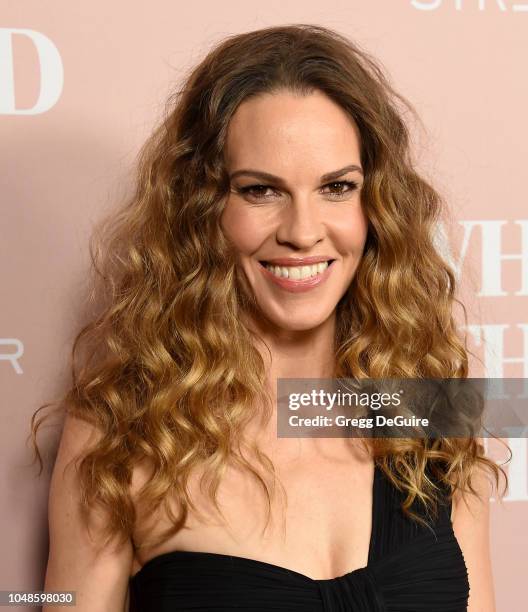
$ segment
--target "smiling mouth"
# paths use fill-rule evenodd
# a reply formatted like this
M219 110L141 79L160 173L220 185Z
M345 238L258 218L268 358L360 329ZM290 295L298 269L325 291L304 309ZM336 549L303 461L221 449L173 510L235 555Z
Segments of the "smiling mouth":
M323 274L327 269L336 259L328 259L330 260L309 265L296 266L290 265L274 265L264 261L259 261L259 263L275 276L279 278L283 278L293 280L301 280Z

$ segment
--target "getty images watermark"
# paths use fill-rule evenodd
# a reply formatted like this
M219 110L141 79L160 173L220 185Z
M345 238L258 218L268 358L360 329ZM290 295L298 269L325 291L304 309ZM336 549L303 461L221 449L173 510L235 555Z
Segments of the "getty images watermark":
M443 379L421 378L359 379L352 378L330 379L289 379L277 379L277 420L279 437L423 437L431 438L448 437L528 437L528 378L453 378Z

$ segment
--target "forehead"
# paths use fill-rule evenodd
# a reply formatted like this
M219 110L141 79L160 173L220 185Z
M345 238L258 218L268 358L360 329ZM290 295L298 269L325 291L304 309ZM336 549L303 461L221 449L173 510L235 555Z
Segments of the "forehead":
M290 92L281 91L271 94L267 93L249 99L241 103L232 117L228 127L225 151L226 163L230 169L238 169L244 165L282 174L290 168L301 166L322 173L350 163L360 163L360 137L356 123L340 106L319 90L304 96Z

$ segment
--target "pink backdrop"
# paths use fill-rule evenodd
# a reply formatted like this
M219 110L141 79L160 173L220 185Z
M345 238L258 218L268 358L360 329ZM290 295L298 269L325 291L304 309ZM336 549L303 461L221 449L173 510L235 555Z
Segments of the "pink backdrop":
M414 137L422 170L447 197L456 219L454 227L444 228L443 244L464 285L470 324L470 347L481 359L471 376L528 377L528 214L525 202L526 161L528 152L526 59L528 48L528 3L509 0L332 0L197 2L152 1L142 2L0 0L0 102L2 234L0 241L3 289L0 329L0 367L2 401L0 440L2 484L0 590L41 589L47 553L46 499L49 474L39 480L27 465L31 456L24 444L30 415L39 405L56 397L67 380L69 351L78 323L79 301L88 259L88 240L94 222L126 192L135 154L161 112L165 98L188 66L197 62L214 42L229 34L271 25L296 22L317 23L346 33L382 61L397 88L415 104L426 129L415 128ZM514 458L509 468L511 488L503 503L492 500L492 555L499 612L519 612L526 609L524 598L528 518L527 439L511 439ZM48 446L51 457L56 441L51 437Z

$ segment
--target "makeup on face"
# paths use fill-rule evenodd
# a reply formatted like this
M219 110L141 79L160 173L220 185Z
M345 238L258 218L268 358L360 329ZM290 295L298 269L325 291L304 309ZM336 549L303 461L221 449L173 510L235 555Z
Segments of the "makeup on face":
M260 260L259 263L261 265L263 273L268 280L284 290L292 292L305 292L319 286L327 280L332 271L331 265L337 260L328 256L310 256L312 257L297 258L293 257L289 258L273 258L269 260Z
M349 286L363 252L368 224L360 201L364 177L361 162L359 132L353 121L340 107L321 92L304 96L281 92L250 99L240 105L230 122L226 147L226 164L231 183L230 190L222 216L222 228L238 252L238 263L264 315L278 326L287 329L308 329L328 318Z

